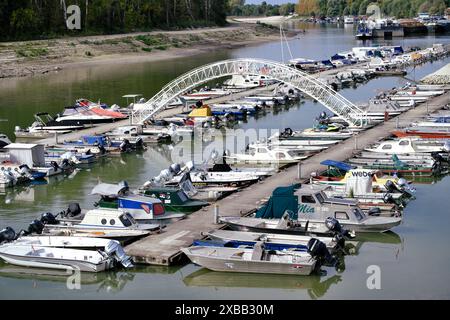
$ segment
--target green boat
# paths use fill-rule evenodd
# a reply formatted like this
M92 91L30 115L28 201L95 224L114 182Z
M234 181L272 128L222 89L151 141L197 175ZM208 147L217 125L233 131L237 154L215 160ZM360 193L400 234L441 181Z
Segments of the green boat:
M153 197L158 199L162 201L167 211L175 212L179 212L190 213L198 210L203 207L208 205L208 202L200 200L191 199L182 189L175 187L168 187L164 186L162 187L151 187L150 189L142 190L141 189L141 193L147 196Z

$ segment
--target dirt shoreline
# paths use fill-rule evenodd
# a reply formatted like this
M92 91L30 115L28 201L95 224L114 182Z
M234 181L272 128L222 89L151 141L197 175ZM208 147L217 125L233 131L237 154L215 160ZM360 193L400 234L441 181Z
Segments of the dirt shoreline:
M196 55L213 50L235 48L272 41L279 39L279 33L277 29L259 25L245 24L219 28L205 28L192 30L172 31L158 31L116 35L92 36L21 42L0 43L0 78L13 78L47 74L59 71L63 69L71 69L85 66L147 62L166 60Z

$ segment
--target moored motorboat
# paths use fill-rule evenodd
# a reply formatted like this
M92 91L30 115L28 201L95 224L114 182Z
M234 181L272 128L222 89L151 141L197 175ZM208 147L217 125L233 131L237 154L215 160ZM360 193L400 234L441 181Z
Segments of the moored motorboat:
M215 271L276 274L287 274L308 275L312 273L320 264L308 252L286 251L266 251L261 243L254 246L256 247L250 249L201 246L183 248L182 252L187 255L192 262L206 268Z

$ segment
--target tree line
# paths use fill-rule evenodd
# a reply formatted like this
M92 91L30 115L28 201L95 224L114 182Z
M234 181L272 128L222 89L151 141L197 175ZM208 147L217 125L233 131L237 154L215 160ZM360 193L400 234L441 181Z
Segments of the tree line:
M232 16L266 16L287 15L295 12L295 3L287 3L279 5L275 5L269 4L265 1L260 4L246 4L244 0L229 0L228 5L229 7L228 14Z
M166 29L222 25L226 25L226 14L228 7L228 0L0 0L0 40L19 40L47 38L63 35L111 34L138 31L145 31L153 29ZM71 5L79 6L81 13L81 30L69 30L66 26L66 20L68 16L66 9Z
M305 16L327 16L331 17L335 16L356 15L365 15L366 13L367 6L372 3L378 4L383 14L389 16L393 16L399 18L404 18L415 17L418 13L425 12L432 14L441 15L445 13L446 8L450 6L450 0L380 0L376 1L366 0L299 0L295 11L300 15Z

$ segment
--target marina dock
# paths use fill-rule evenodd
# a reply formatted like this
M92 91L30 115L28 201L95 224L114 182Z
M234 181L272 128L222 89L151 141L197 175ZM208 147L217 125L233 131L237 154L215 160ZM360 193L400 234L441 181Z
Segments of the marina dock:
M406 112L398 116L362 132L357 135L331 147L301 162L299 166L292 166L278 173L229 196L202 210L192 213L185 219L169 225L161 233L144 238L126 247L126 251L137 262L145 264L164 265L170 265L179 261L182 255L180 249L191 245L194 240L204 237L201 233L224 227L223 225L214 223L214 211L217 207L220 216L234 216L243 215L261 206L270 196L273 190L277 187L289 184L308 181L311 173L323 169L319 162L328 159L342 161L347 159L359 149L388 136L392 130L396 129L398 123L403 120L417 119L441 108L450 102L450 91L433 99L428 102Z

